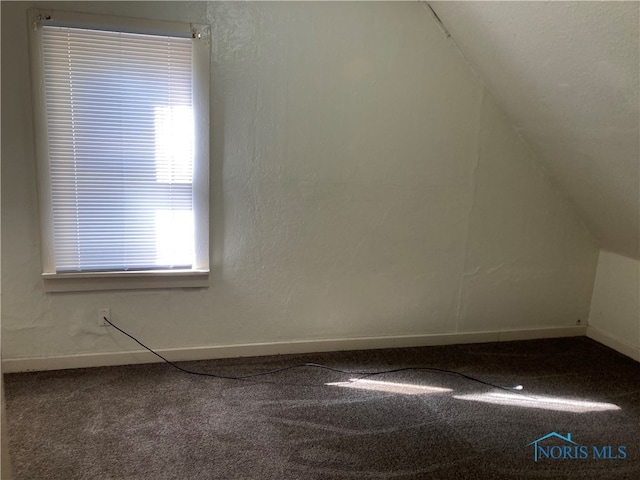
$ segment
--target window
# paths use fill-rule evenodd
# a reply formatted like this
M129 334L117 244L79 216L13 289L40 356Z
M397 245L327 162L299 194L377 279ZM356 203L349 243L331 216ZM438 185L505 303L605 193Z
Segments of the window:
M47 290L61 290L182 286L204 286L208 271L208 140L209 31L207 26L98 16L64 12L30 11L37 145L39 172L40 215L42 220L43 274Z

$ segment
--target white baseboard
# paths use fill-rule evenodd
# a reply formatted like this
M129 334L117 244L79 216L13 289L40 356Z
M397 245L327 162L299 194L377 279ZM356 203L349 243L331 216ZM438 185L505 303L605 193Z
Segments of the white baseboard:
M587 337L592 339L629 357L636 361L640 362L640 348L629 344L593 326L589 326L587 329Z
M563 327L517 330L396 336L370 337L264 343L218 346L181 348L156 350L170 361L187 361L242 357L338 351L430 346L456 344L479 343L581 336L586 334L587 328L582 326ZM7 373L121 365L160 362L159 358L147 351L138 351L86 354L48 357L11 358L2 360L2 372Z

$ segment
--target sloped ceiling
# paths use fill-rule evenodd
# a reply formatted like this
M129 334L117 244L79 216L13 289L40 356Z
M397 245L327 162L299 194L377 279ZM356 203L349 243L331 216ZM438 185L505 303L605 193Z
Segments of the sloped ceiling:
M513 124L604 249L635 258L640 258L640 129L639 114L640 2L578 2L429 2L456 44L487 88L510 118Z

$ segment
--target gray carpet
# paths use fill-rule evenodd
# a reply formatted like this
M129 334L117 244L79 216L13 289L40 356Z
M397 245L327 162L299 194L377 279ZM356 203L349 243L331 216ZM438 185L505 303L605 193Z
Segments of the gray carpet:
M585 338L500 343L299 355L180 363L183 367L228 375L241 375L298 363L315 362L346 370L372 370L422 366L454 370L500 386L524 385L524 390L512 393L455 375L416 370L374 376L353 384L348 381L356 376L308 367L246 381L217 379L184 374L165 364L156 364L5 375L12 461L16 480L55 479L400 479L640 479L640 364ZM554 436L539 443L548 454L534 462L534 446L527 444L552 432L571 438L572 443Z

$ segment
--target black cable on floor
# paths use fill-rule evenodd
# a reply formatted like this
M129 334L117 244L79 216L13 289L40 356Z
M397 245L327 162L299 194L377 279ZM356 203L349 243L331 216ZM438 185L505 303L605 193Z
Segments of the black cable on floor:
M369 372L363 371L349 371L315 363L305 363L292 365L272 370L264 371L246 375L238 376L229 376L197 371L186 369L167 359L144 344L132 335L115 325L105 317L102 317L106 322L120 332L133 340L138 344L173 367L187 374L233 380L245 380L262 376L270 375L298 368L309 367L327 370L339 373L359 376L358 380L369 377L406 371L427 371L446 374L453 375L494 388L510 391L517 390L521 390L522 386L510 387L506 387L493 384L479 379L466 374L451 370L428 367L407 367Z

